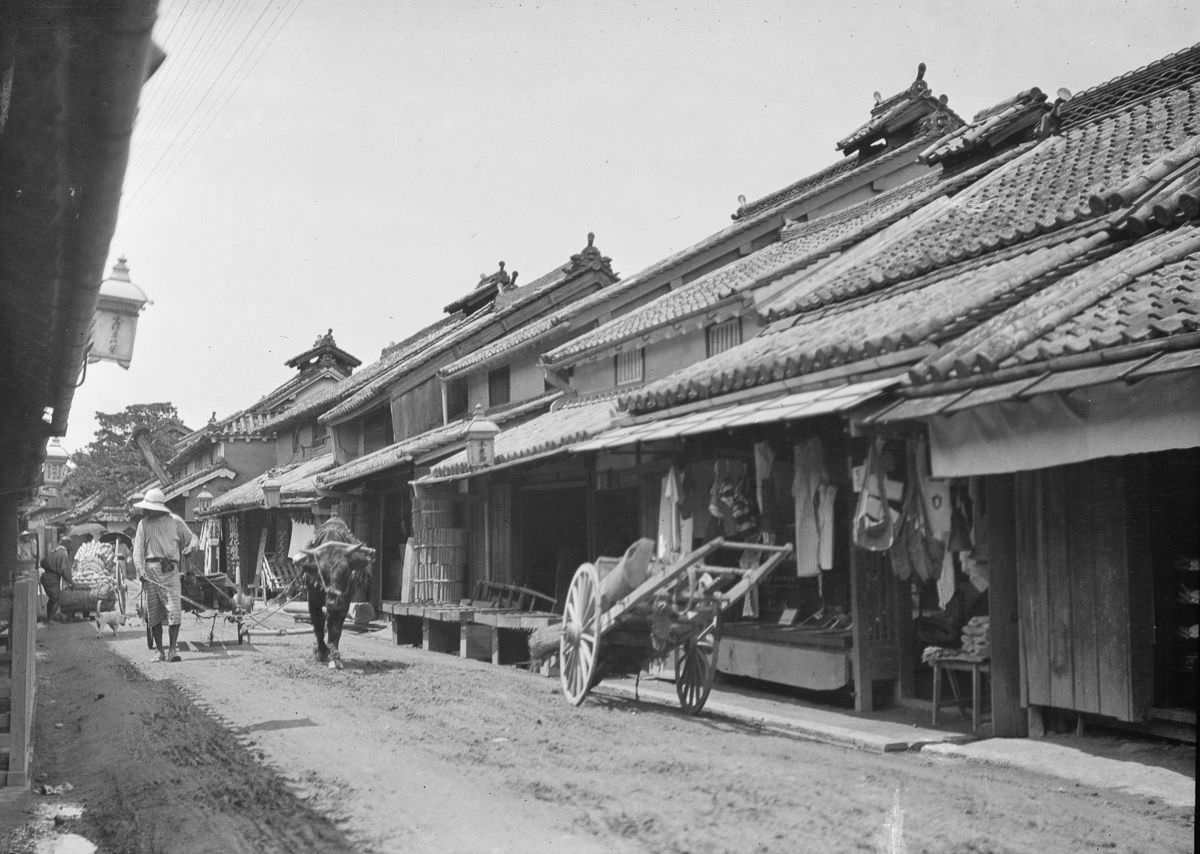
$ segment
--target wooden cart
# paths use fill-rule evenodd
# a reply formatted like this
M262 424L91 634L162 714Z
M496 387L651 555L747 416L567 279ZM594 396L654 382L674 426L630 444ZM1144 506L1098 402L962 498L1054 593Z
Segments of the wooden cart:
M683 711L694 715L703 708L714 682L722 613L764 579L792 552L792 546L731 542L718 537L668 566L652 568L647 578L631 592L612 602L605 601L601 576L617 561L608 558L609 566L584 563L576 572L566 594L560 650L560 672L563 695L576 706L603 677L638 673L651 661L674 653L676 693ZM737 553L742 559L736 567L714 566L706 560L720 551Z

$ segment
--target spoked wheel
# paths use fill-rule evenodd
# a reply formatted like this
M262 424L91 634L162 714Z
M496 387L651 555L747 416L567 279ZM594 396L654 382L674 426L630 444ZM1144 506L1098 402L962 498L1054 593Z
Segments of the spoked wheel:
M681 653L676 658L675 686L681 707L686 714L697 715L705 704L715 679L717 658L716 653L719 636L719 614L697 635L688 641Z
M560 642L560 676L563 694L572 705L579 705L594 684L596 673L596 661L599 644L600 592L598 572L593 564L584 563L577 570L568 589L563 612L563 630Z

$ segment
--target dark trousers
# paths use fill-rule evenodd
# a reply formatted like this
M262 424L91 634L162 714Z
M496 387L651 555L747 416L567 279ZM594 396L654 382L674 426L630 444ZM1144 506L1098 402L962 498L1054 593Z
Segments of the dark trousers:
M48 620L54 616L59 610L59 603L62 580L61 576L56 573L45 571L41 577L41 585L47 596L48 600L46 615Z

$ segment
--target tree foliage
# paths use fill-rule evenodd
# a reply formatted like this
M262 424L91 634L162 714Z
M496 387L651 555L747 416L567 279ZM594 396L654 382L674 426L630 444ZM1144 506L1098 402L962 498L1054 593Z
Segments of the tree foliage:
M118 502L138 485L155 476L132 437L135 430L143 426L148 429L152 448L160 460L165 461L171 457L182 426L175 406L170 403L129 404L123 411L115 413L96 412L97 429L91 443L71 456L72 468L63 483L63 495L73 503L100 491L104 493L105 502Z

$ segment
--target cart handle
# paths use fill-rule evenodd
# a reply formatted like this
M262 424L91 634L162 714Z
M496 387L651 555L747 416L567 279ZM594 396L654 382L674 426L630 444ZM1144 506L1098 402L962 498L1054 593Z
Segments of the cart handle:
M779 545L736 542L720 539L718 548L723 549L737 549L745 551L784 552L790 552L792 548L791 544Z

